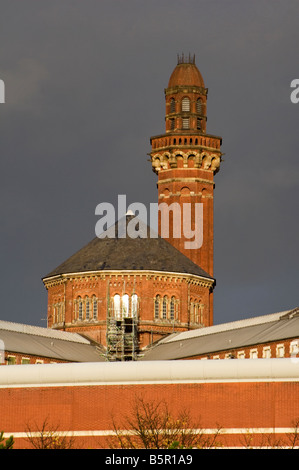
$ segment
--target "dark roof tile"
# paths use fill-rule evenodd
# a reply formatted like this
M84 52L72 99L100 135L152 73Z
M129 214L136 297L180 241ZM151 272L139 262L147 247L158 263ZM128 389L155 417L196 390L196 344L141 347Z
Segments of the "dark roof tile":
M116 238L95 238L48 274L43 279L62 274L90 271L121 270L120 271L130 270L161 271L192 274L198 276L211 279L211 276L202 269L164 239L160 237L152 238L149 236L150 232L150 228L141 222L142 233L147 235L146 237L132 238L128 236L124 238L119 237L122 220L115 224L110 230L112 230L115 226ZM133 218L126 216L127 223Z

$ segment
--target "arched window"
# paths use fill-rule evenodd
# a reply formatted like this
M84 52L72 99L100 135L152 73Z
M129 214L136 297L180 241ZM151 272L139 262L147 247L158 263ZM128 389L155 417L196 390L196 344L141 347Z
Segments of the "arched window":
M128 317L129 315L129 296L126 294L125 293L122 297L122 317Z
M182 111L185 112L189 112L190 110L190 99L187 97L186 97L182 99Z
M117 295L114 295L113 301L114 315L116 318L120 318L121 310L120 299L120 295L116 294Z
M193 299L191 299L190 306L190 323L194 323L194 303Z
M203 304L199 304L199 321L202 325L204 323L203 310Z
M82 297L78 297L78 318L81 322L83 319L83 302L81 298Z
M170 103L170 112L173 113L176 111L175 106L175 99L173 98L171 98Z
M172 118L170 120L170 129L173 130L175 129L175 120L176 119Z
M197 130L201 130L202 128L201 119L199 118L197 118Z
M198 323L198 303L195 303L194 306L194 322L197 323Z
M175 318L175 297L173 297L171 298L170 307L170 320L174 320Z
M62 323L64 320L64 303L60 301L59 301L57 305L57 321L58 323Z
M53 308L53 322L55 325L56 321L56 306L54 303Z
M163 319L167 319L167 312L168 300L167 296L164 296L163 300L162 313L162 317Z
M96 320L97 320L98 308L98 304L97 299L94 295L92 298L92 303L93 315L93 319Z
M154 315L155 319L159 319L160 307L160 297L158 294L155 299L155 304Z
M138 308L138 298L137 294L133 294L131 298L131 313L132 317L136 317L137 316Z
M196 104L196 110L198 114L202 114L202 110L203 110L202 106L202 102L201 98L198 98Z
M88 320L90 319L90 300L88 296L86 296L85 299L85 310L86 316L85 314L85 319Z

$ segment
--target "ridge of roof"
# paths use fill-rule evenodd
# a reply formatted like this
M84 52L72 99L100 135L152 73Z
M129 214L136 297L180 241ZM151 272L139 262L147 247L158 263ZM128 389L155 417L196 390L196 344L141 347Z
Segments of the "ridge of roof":
M69 332L54 330L50 328L41 327L33 325L23 324L0 320L0 331L3 330L14 332L23 333L29 335L40 336L54 339L58 339L78 343L86 344L90 344L90 341L78 334Z
M176 341L181 341L201 336L205 336L226 331L234 330L247 327L276 321L283 318L288 318L288 315L297 310L296 308L290 310L248 318L220 324L210 326L173 334L159 341L160 344L164 343L168 343Z
M145 350L143 354L140 358L141 361L162 360L172 360L185 359L198 356L207 356L218 353L222 351L239 350L245 347L277 341L282 341L286 338L299 338L299 321L298 308L285 312L279 312L276 314L270 314L243 322L243 327L235 328L224 328L211 331L212 327L208 327L210 330L210 334L187 335L179 334L167 341L167 338L156 343L151 349ZM231 322L232 325L240 322ZM203 331L208 328L202 328Z

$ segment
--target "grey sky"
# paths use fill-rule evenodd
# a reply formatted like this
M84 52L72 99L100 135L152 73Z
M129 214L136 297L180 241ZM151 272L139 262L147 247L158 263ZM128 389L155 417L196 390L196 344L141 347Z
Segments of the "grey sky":
M216 323L293 308L298 305L298 194L299 106L290 102L290 82L299 76L298 50L299 38L299 1L227 0L162 0L156 1L80 0L22 1L0 1L0 77L6 84L6 103L0 105L1 236L1 319L46 326L47 293L40 279L95 236L95 206L101 202L116 203L118 194L126 194L128 202L157 203L156 177L148 160L150 136L164 132L164 89L176 64L177 52L194 53L208 90L208 133L223 136L224 163L215 179L215 275L216 279L214 319Z

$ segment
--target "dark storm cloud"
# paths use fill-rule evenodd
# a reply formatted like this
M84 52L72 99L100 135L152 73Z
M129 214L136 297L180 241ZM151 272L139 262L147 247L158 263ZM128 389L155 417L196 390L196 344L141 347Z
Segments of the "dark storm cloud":
M1 279L2 319L45 325L40 319L46 317L46 293L40 278L60 263L94 236L96 204L106 201L116 203L117 194L127 194L128 203L138 201L148 204L157 201L156 178L147 159L150 150L149 137L164 132L164 91L179 52L194 53L208 89L208 132L223 137L224 162L215 179L215 276L217 280L214 321L218 323L252 315L269 313L298 306L297 244L298 222L298 107L290 102L290 80L299 77L297 46L299 37L297 22L299 10L298 1L149 1L25 1L1 2L0 37L0 77L6 84L6 103L0 106L1 194Z

